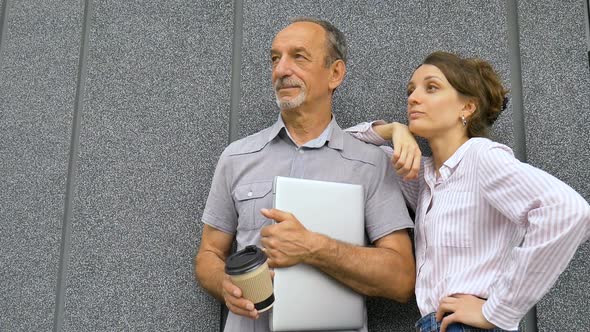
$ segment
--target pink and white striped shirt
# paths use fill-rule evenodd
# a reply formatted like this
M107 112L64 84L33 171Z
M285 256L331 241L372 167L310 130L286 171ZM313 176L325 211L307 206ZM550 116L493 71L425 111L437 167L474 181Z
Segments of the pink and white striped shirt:
M485 318L498 327L509 330L516 330L521 319L547 292L570 261L579 245L590 237L590 207L586 200L564 183L547 173L517 160L509 147L484 138L472 138L462 145L441 167L437 177L432 158L424 157L418 179L411 181L399 180L405 198L415 212L416 298L422 316L436 311L442 298L458 293L474 295L488 300L482 308ZM383 146L388 143L373 131L371 123L363 123L346 130L358 139ZM393 150L389 147L382 147L391 157Z

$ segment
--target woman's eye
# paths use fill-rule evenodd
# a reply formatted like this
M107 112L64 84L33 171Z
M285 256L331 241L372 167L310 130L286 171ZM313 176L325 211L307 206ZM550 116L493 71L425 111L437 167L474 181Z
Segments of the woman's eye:
M407 95L408 97L413 93L414 89L407 89Z
M437 90L438 88L437 86L433 85L428 85L427 87L427 91L432 92Z

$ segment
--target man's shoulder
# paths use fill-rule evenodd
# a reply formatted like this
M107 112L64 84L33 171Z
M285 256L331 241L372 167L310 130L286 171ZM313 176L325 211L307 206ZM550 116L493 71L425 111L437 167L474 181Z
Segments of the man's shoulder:
M344 146L342 153L348 158L357 160L372 164L376 166L383 162L387 162L387 156L381 148L372 144L366 143L353 137L353 136L346 132L345 132L343 136Z
M260 131L245 137L237 140L229 144L225 149L222 155L225 156L231 156L249 153L260 151L269 141L269 133L272 127L268 127Z

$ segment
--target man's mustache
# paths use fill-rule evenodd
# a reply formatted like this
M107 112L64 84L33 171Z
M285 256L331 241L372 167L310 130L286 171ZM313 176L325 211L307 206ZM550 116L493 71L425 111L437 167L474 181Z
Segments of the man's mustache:
M274 86L275 90L276 91L282 88L289 87L303 87L303 82L297 79L288 77L284 77L286 78L279 79L275 82Z

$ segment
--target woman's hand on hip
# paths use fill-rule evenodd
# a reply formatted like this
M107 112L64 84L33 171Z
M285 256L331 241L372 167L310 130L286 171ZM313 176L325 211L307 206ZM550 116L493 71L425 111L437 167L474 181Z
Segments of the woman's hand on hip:
M484 329L491 329L496 327L485 318L482 312L482 308L486 301L485 300L472 295L462 294L455 294L451 296L443 298L440 303L436 313L436 318L437 322L441 322L440 332L445 332L448 325L455 323L460 323Z

